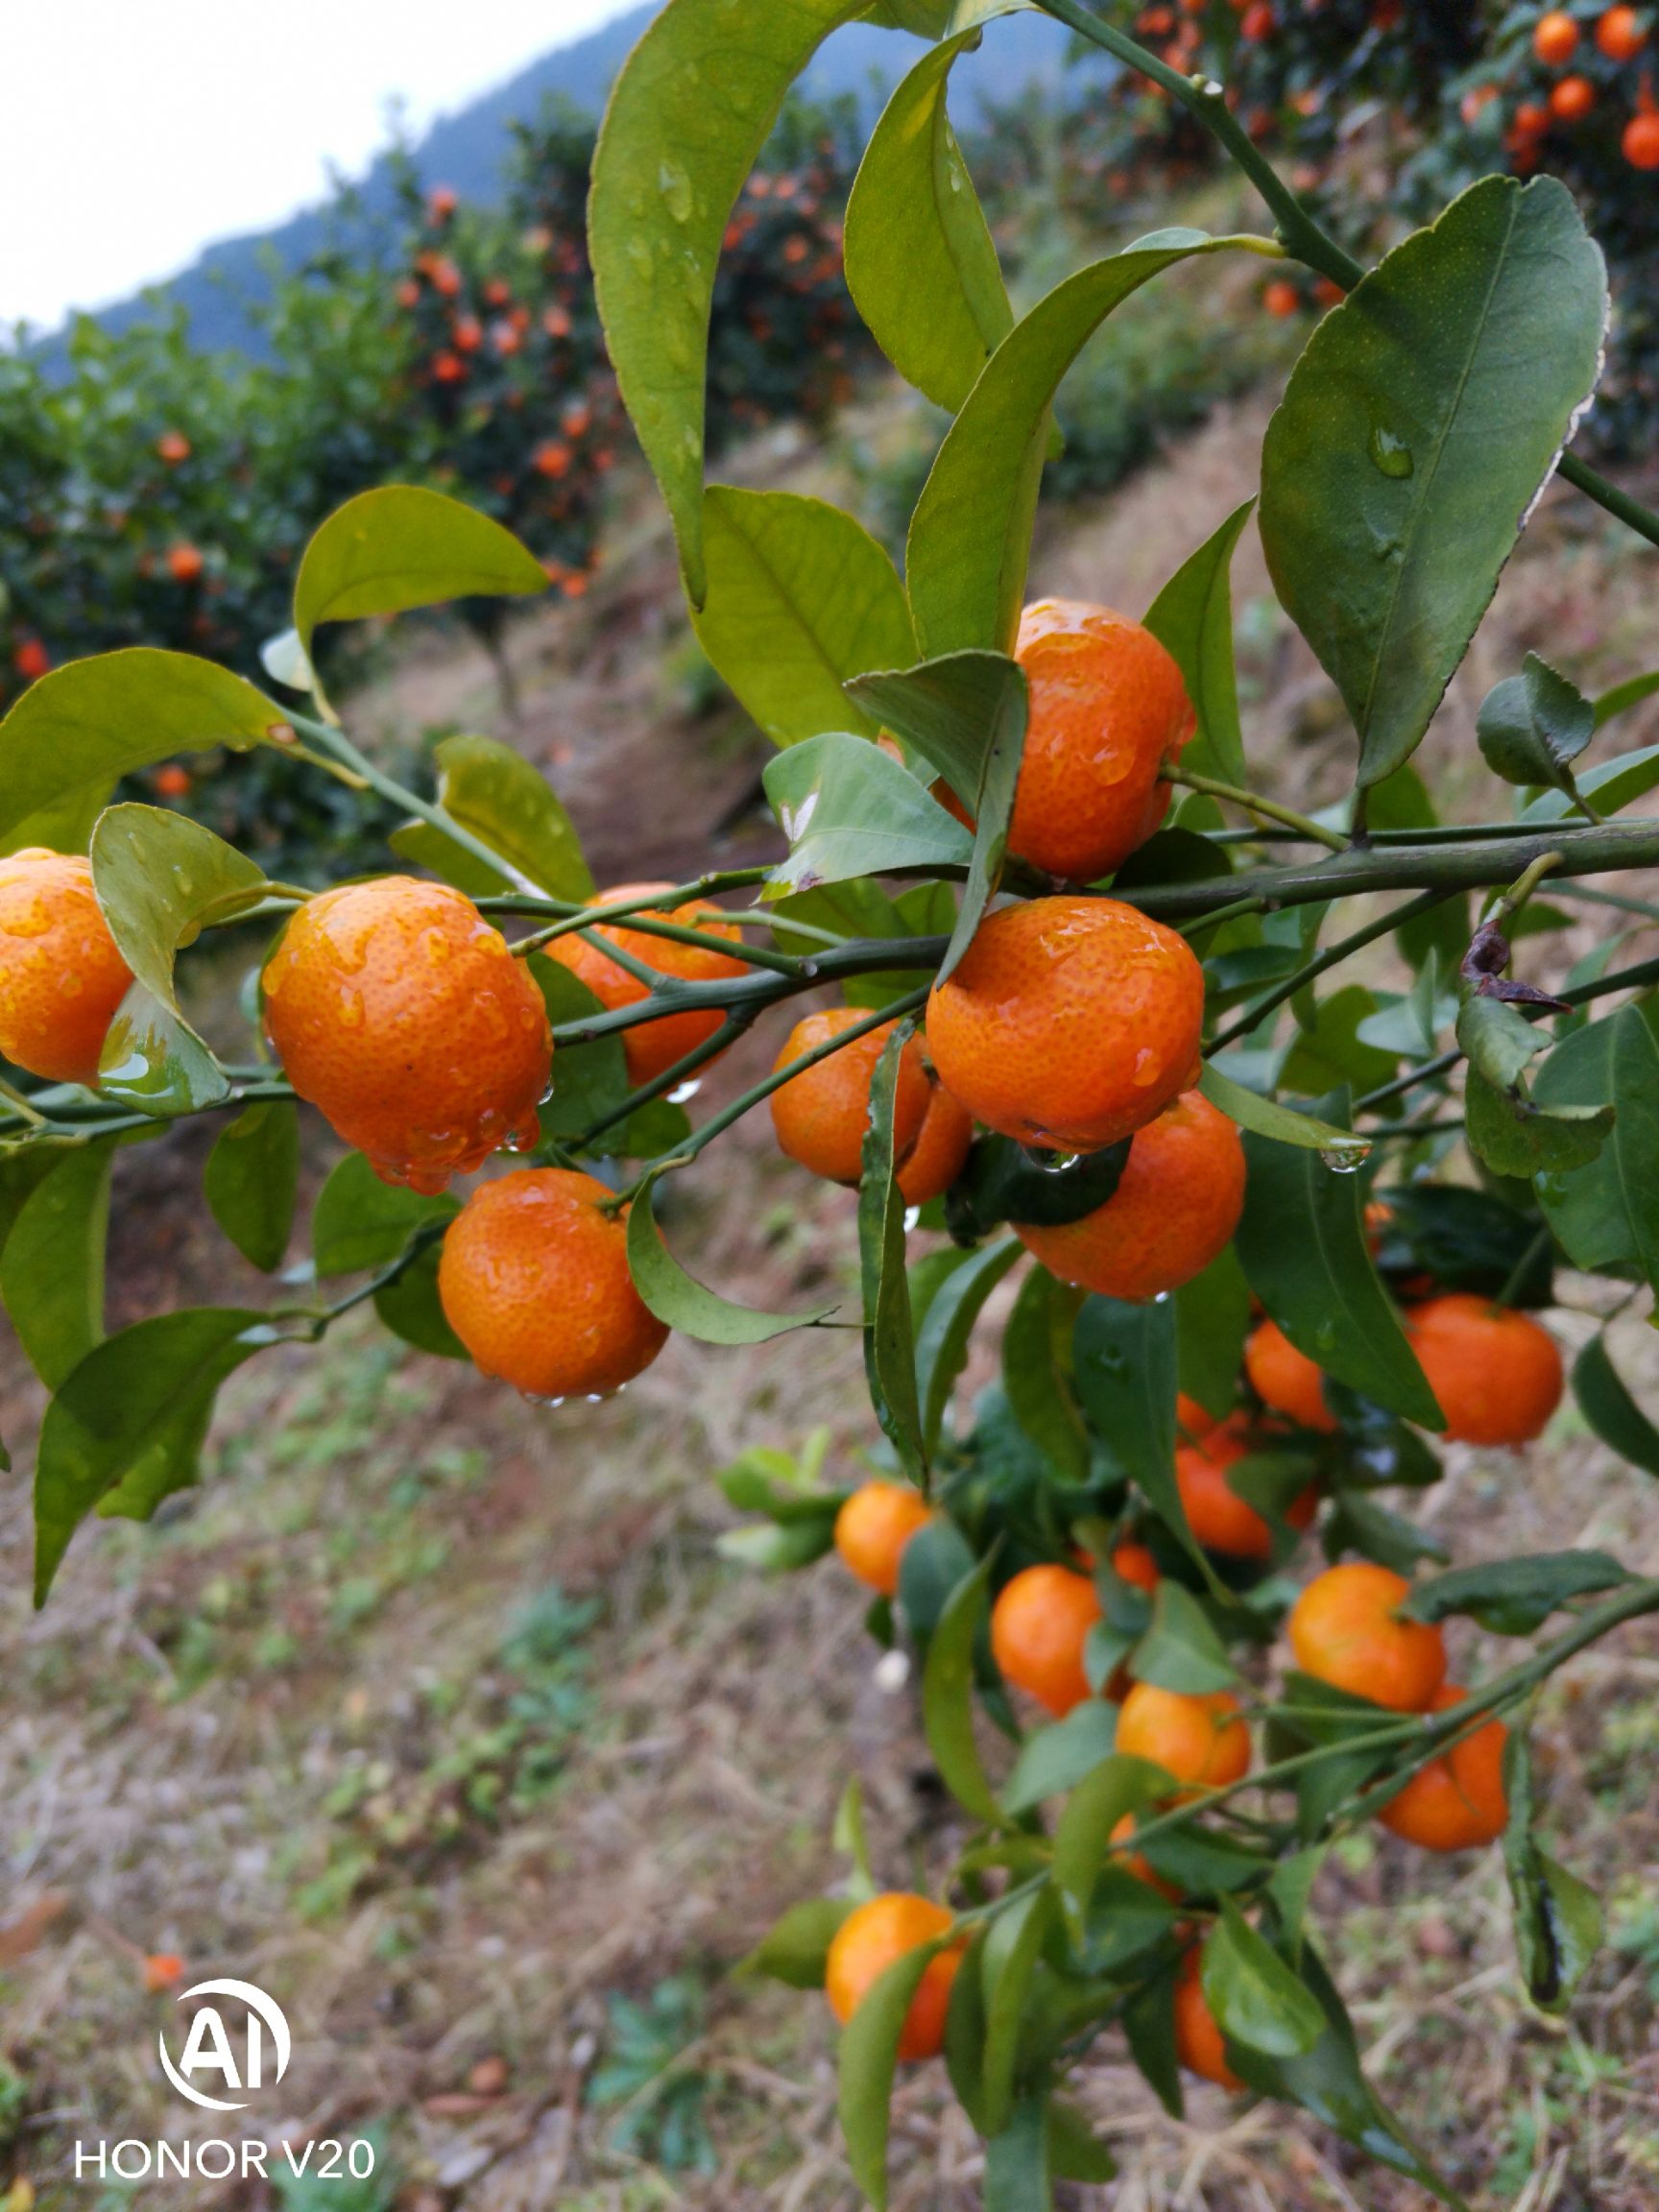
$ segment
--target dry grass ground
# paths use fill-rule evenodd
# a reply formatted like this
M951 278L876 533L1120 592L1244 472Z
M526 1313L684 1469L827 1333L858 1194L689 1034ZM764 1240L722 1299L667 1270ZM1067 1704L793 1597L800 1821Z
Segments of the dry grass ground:
M709 1476L742 1447L830 1429L834 1466L851 1471L866 1435L855 1335L829 1331L749 1353L711 1353L681 1343L612 1404L541 1410L353 1322L319 1352L268 1355L227 1389L204 1482L145 1529L102 1525L78 1542L45 1616L27 1612L27 1487L10 1478L0 1526L0 2205L10 2171L51 2205L124 2206L134 2193L73 2182L74 2138L180 2131L152 2054L169 2001L143 1988L144 1955L177 1950L193 1972L245 1976L277 1992L297 2032L281 2117L312 2134L382 2131L400 2178L350 2211L603 2212L840 2212L855 2203L833 2121L832 2034L821 2003L727 1973L784 1904L839 1879L829 1828L846 1776L861 1777L881 1874L926 1879L953 1839L906 1693L878 1687L857 1600L832 1561L779 1583L739 1571L713 1548L729 1519ZM1380 2082L1479 2212L1648 2212L1659 2200L1659 1632L1635 1628L1551 1689L1537 1718L1550 1830L1609 1900L1614 1940L1570 2023L1543 2023L1520 1997L1495 1856L1429 1864L1386 1838L1341 1845L1320 1880L1317 1916ZM644 527L584 606L524 622L511 641L524 700L519 740L567 792L604 881L755 848L753 742L728 720L687 717L687 661L665 545ZM1198 2093L1186 2127L1163 2117L1114 2048L1080 2069L1076 2093L1118 2155L1121 2178L1072 2201L1115 2212L1419 2212L1426 2200L1293 2114ZM1472 740L1474 704L1532 645L1593 683L1653 661L1654 572L1575 506L1550 504L1431 741L1452 810L1491 806ZM1423 1509L1460 1558L1590 1543L1659 1571L1652 1492L1564 1415L1526 1457L1459 1452ZM1106 505L1048 523L1037 582L1139 610L1176 561L1251 489L1263 406L1235 408ZM672 1231L710 1281L763 1303L854 1286L850 1199L783 1173L760 1120L699 1169ZM192 1141L127 1158L112 1276L120 1316L250 1286L190 1203L201 1157ZM1238 569L1252 742L1265 781L1304 803L1335 792L1344 752L1328 690L1272 609L1253 541ZM929 2069L900 2093L895 2203L922 2212L977 2204L976 2145ZM364 705L369 722L493 722L486 661L449 644L421 646ZM646 2007L671 2071L656 2083L605 2071L631 2029L618 1999ZM27 1467L38 1397L8 1348L0 1428ZM262 2204L263 2190L140 2189L145 2205ZM727 1095L777 1048L764 1025L709 1086ZM1631 1325L1627 1371L1659 1393L1659 1345ZM1460 1646L1460 1673L1493 1656Z

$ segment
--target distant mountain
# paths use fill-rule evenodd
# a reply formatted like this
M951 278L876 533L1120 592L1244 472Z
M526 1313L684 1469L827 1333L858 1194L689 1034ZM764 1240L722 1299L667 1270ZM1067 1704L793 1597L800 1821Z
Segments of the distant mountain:
M416 167L427 183L446 182L464 198L488 204L501 196L512 122L533 120L546 100L558 95L597 114L626 55L655 12L657 0L648 0L594 33L546 54L499 87L433 125L412 152ZM269 288L264 263L273 254L283 266L296 267L323 250L331 236L325 211L320 207L301 211L272 230L224 240L207 248L192 266L158 287L101 311L96 320L117 332L155 314L156 299L186 309L194 343L205 349L249 349L258 342L239 302L260 299ZM972 121L990 100L1007 102L1034 83L1053 83L1063 70L1068 33L1050 18L1021 12L992 26L985 46L957 64L953 88L954 111ZM803 81L814 98L851 92L872 110L921 49L918 40L857 23L846 27L826 43ZM361 181L362 204L369 217L388 212L395 201L388 161L381 156Z

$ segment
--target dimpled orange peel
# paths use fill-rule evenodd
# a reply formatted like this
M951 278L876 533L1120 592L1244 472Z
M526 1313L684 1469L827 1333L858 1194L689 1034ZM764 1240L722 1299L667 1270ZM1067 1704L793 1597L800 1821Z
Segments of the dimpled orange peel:
M341 1137L363 1151L381 1179L432 1194L506 1144L528 1146L538 1139L537 1104L547 1090L553 1050L544 1004L532 977L469 899L448 886L395 876L325 892L297 910L264 973L267 1031L297 1094L317 1106Z
M132 979L98 905L88 860L33 847L0 858L0 1051L17 1066L48 1080L95 1085L103 1044L111 1019Z
M929 1050L942 1082L973 1116L997 1132L1025 1143L1069 1153L1099 1149L1147 1125L1198 1079L1204 996L1203 970L1183 938L1132 907L1111 899L1057 895L1008 906L987 915L955 972L930 994L926 1022Z
M714 1035L724 1019L720 1008L684 1010L624 1029L622 1039L630 1086L648 1084ZM746 973L744 962L709 949L650 934L618 922L596 926L591 939L608 941L668 979L686 982L731 979ZM572 932L553 940L545 947L545 955L570 970L609 1010L640 1003L648 997L648 984L607 954L600 944ZM679 906L643 909L650 917L696 929L701 935L740 943L740 930L705 902L695 901ZM673 891L671 884L644 882L616 885L597 895L590 904L611 904Z

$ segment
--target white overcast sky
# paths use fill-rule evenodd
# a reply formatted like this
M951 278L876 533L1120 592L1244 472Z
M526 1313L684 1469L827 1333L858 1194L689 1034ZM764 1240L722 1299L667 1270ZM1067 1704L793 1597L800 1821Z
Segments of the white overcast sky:
M355 176L387 139L387 103L399 98L415 133L542 54L622 12L624 0L0 0L0 326L21 319L51 328L70 307L96 308L180 269L210 240L269 226L325 193L330 165Z

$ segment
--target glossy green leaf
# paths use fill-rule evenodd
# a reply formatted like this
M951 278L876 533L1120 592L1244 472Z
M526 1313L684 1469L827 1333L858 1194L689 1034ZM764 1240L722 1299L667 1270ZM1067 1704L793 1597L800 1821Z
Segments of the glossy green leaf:
M1564 2013L1599 1949L1604 1932L1600 1902L1586 1884L1540 1849L1533 1832L1535 1812L1530 1749L1524 1731L1512 1731L1505 1747L1504 1782L1509 1810L1503 1849L1510 1890L1517 1953L1529 1996L1542 2010L1551 2014Z
M1176 1308L1170 1299L1136 1304L1091 1296L1079 1310L1073 1342L1076 1387L1093 1432L1109 1442L1113 1455L1215 1588L1214 1571L1192 1536L1175 1478L1177 1368Z
M1115 1752L1083 1780L1073 1791L1055 1829L1052 1867L1053 1883L1067 1925L1080 1936L1101 1867L1106 1863L1111 1834L1125 1815L1134 1813L1166 1793L1168 1778L1163 1769L1143 1760Z
M1314 1996L1230 1900L1223 1898L1220 1920L1204 1944L1201 1956L1203 1994L1226 2039L1281 2059L1302 2056L1312 2050L1326 2030L1325 2014Z
M906 664L916 657L915 637L903 587L888 554L852 515L824 501L780 491L758 492L718 485L708 488L704 512L708 595L693 621L704 652L757 724L781 747L828 732L851 732L874 738L880 725L850 705L842 685L868 670Z
M1072 1335L1082 1294L1039 1267L1034 1267L1023 1282L1003 1333L1002 1380L1008 1402L1021 1428L1067 1481L1086 1482L1092 1465L1090 1441L1078 1404L1073 1377Z
M969 30L932 48L899 84L870 139L848 204L845 228L846 276L855 303L872 335L901 374L936 404L954 414L1014 321L992 238L946 110L950 70L965 48L978 42L978 33Z
M764 770L763 784L791 845L790 855L772 872L769 898L856 878L950 867L966 868L973 856L974 839L904 768L865 739L842 733L812 737L782 752Z
M1534 1187L1551 1227L1575 1265L1589 1271L1619 1264L1636 1269L1650 1284L1659 1283L1659 1180L1652 1167L1659 1155L1659 1044L1641 1008L1628 1005L1611 1017L1575 1031L1555 1047L1538 1070L1532 1086L1533 1101L1542 1108L1599 1107L1610 1100L1616 1117L1597 1158L1569 1171L1540 1173Z
M1356 1392L1428 1429L1440 1430L1444 1419L1372 1262L1362 1219L1362 1193L1358 1176L1334 1172L1319 1156L1246 1132L1247 1191L1236 1245L1246 1278L1267 1311L1298 1349Z
M427 1195L381 1181L361 1153L351 1152L333 1168L318 1195L311 1222L316 1274L322 1279L387 1267L401 1255L413 1234L426 1224L446 1220L459 1211L459 1201L447 1194Z
M593 1123L622 1109L631 1094L622 1037L613 1031L580 1045L560 1043L554 1052L551 1094L538 1110L542 1138L573 1139L584 1134ZM601 1001L572 971L538 952L525 955L527 970L541 990L550 1022L555 1026L584 1021L604 1011Z
M1474 1068L1495 1088L1512 1090L1532 1059L1550 1044L1547 1034L1524 1018L1514 1005L1493 997L1472 996L1464 1002L1456 1021L1456 1041Z
M136 647L68 663L30 685L0 723L0 837L46 807L72 804L80 794L105 794L116 778L179 755L226 747L242 751L288 728L283 710L247 682L211 662L180 653Z
M1550 476L1599 375L1607 314L1606 269L1567 188L1548 176L1527 185L1495 176L1470 186L1432 226L1403 241L1319 324L1301 358L1264 442L1262 534L1278 597L1341 691L1360 741L1359 783L1368 788L1398 769L1419 743L1487 608L1532 503Z
M888 2193L886 2170L891 2101L899 2041L907 2012L928 1965L950 1939L943 1937L903 1953L872 1985L842 2031L838 2070L840 2121L853 2177L877 2212L885 2212Z
M726 224L790 87L828 34L865 10L863 0L669 0L646 28L613 86L594 158L589 211L589 247L607 346L634 428L673 518L689 598L702 605L706 575L702 542L706 352L709 309Z
M1178 1386L1218 1420L1231 1411L1251 1317L1251 1294L1232 1244L1214 1262L1173 1294L1177 1319Z
M937 1515L922 1527L905 1544L901 1558L898 1608L913 1642L924 1654L954 1591L974 1571L977 1562L962 1532L947 1515Z
M1525 786L1552 785L1571 799L1576 788L1571 765L1590 743L1596 728L1595 709L1576 686L1537 654L1528 653L1521 675L1502 681L1484 699L1478 717L1478 739L1484 760L1504 781Z
M1012 649L1023 597L1031 534L1049 437L1052 400L1068 370L1098 325L1142 284L1177 262L1239 245L1191 230L1169 230L1087 267L1055 288L1017 324L987 363L940 449L910 524L905 569L920 640L929 658L966 648Z
M1402 1610L1412 1618L1432 1623L1458 1615L1469 1615L1491 1633L1515 1636L1530 1635L1554 1612L1574 1599L1617 1588L1631 1579L1628 1571L1609 1554L1591 1550L1534 1554L1455 1569L1418 1583Z
M418 1252L394 1280L374 1290L373 1302L378 1319L392 1334L417 1349L438 1357L466 1361L471 1357L446 1318L439 1292L438 1274L441 1257L441 1244L432 1241Z
M1281 1144L1310 1150L1358 1167L1372 1149L1368 1141L1349 1130L1295 1110L1248 1089L1229 1076L1214 1059L1204 1063L1198 1086L1204 1096L1243 1129Z
M542 774L516 749L480 734L457 734L441 740L436 748L439 804L459 824L499 854L503 865L494 877L469 852L423 820L393 832L393 847L475 897L518 889L568 901L584 901L596 890L567 811Z
M230 1085L208 1047L179 1012L141 984L131 986L106 1034L98 1086L106 1097L161 1118L201 1111L223 1102L230 1095Z
M1385 1278L1405 1282L1427 1273L1443 1288L1496 1295L1510 1286L1509 1303L1525 1308L1543 1308L1554 1304L1550 1252L1542 1219L1482 1190L1456 1185L1405 1184L1388 1186L1383 1195L1388 1213L1376 1258Z
M105 1261L114 1141L107 1140L51 1155L45 1174L20 1205L0 1251L0 1294L25 1354L49 1390L57 1388L104 1335Z
M956 1239L969 1242L988 1234L1006 1220L1029 1226L1061 1226L1095 1212L1115 1194L1129 1156L1129 1139L1070 1161L1039 1160L1012 1139L987 1135L974 1142L965 1166L945 1199L947 1224Z
M1659 785L1659 744L1613 757L1584 771L1576 780L1578 793L1594 802L1599 814L1614 815ZM1529 802L1519 818L1524 825L1559 820L1573 812L1572 801L1560 790L1545 790Z
M945 1280L930 1302L916 1334L917 1383L925 1442L930 1454L937 1447L954 1385L966 1363L972 1332L992 1291L1022 1255L1023 1247L1013 1238L975 1252Z
M1248 781L1238 709L1233 627L1231 563L1240 536L1256 506L1254 497L1238 508L1165 586L1144 617L1145 627L1166 646L1179 666L1197 719L1197 733L1183 754L1185 766L1240 785Z
M839 1928L854 1908L851 1899L818 1898L804 1901L788 1908L764 1937L733 1970L737 1975L764 1977L802 1990L823 1988L829 1948Z
M537 594L548 589L543 565L513 533L473 508L435 491L408 485L393 485L360 493L333 512L313 535L301 559L295 585L294 625L307 655L318 624L391 613L471 596Z
M637 1194L628 1212L627 1253L631 1275L643 1302L657 1318L678 1333L702 1342L729 1346L759 1343L821 1321L836 1310L832 1304L796 1314L769 1314L729 1301L693 1279L668 1250L655 1218L654 1207L657 1179L652 1176Z
M1032 1981L1055 1911L1054 1891L1045 1884L1010 1905L994 1919L983 1946L980 1970L985 1993L986 2022L981 2119L988 2136L995 2139L1009 2123L1014 2108L1015 2083Z
M196 1462L217 1385L236 1365L275 1335L258 1312L232 1309L181 1310L141 1321L94 1346L65 1379L46 1410L39 1442L35 1486L36 1552L35 1602L41 1606L74 1530L88 1512L121 1487L160 1495L194 1479Z
M894 1134L895 1100L901 1055L916 1025L902 1022L885 1045L871 1082L868 1124L863 1143L858 1213L866 1372L877 1418L912 1478L925 1482L929 1458L919 1402L912 1316L905 1269L905 1204L898 1187Z
M1069 1791L1112 1754L1115 1745L1116 1709L1105 1697L1088 1697L1063 1719L1027 1736L1000 1797L1008 1814L1025 1813L1049 1798Z
M969 1815L985 1824L998 1825L1002 1815L975 1742L974 1694L975 1641L986 1616L991 1559L987 1557L952 1593L928 1643L922 1686L923 1723L930 1751L946 1788Z
M1130 1659L1130 1671L1136 1679L1190 1695L1236 1688L1238 1677L1220 1640L1198 1599L1170 1576L1161 1578L1154 1593L1151 1624Z
M1488 1082L1477 1068L1469 1069L1465 1088L1465 1129L1470 1151L1496 1174L1511 1178L1537 1177L1540 1197L1556 1180L1590 1166L1601 1153L1615 1119L1613 1107L1559 1106L1547 1111L1520 1091L1503 1091Z
M0 837L0 852L8 854L29 847L41 846L58 853L85 854L97 820L113 794L114 779L103 778L78 787L13 824Z
M252 1102L219 1133L204 1169L204 1193L213 1217L232 1244L255 1266L269 1274L281 1265L291 1234L297 1194L300 1152L298 1116L294 1105L280 1099Z
M1643 1411L1612 1363L1603 1333L1592 1338L1578 1355L1572 1371L1573 1391L1579 1408L1594 1433L1619 1455L1650 1475L1659 1476L1659 1431Z

